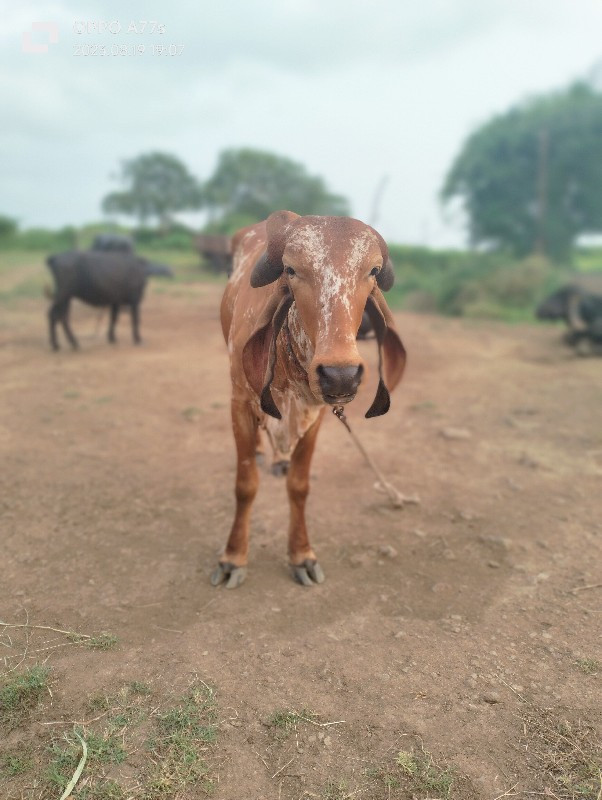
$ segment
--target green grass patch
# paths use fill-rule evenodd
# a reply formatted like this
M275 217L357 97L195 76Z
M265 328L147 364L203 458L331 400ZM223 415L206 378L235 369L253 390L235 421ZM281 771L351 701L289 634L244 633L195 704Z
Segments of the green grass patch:
M36 665L18 673L9 674L0 679L0 722L12 726L17 725L30 709L36 705L47 687L50 668L42 665Z
M47 769L46 776L48 783L62 789L67 785L73 774L81 757L81 746L77 739L65 735L66 745L55 740L50 749L51 759ZM85 732L78 728L78 733L86 743L88 749L87 764L88 771L97 764L120 764L125 761L127 754L120 739L112 732L96 733L91 731Z
M102 650L108 650L117 645L118 641L117 637L110 633L104 632L85 640L84 642L87 647L91 649Z
M193 784L206 794L211 794L215 787L204 754L215 741L217 733L217 713L213 690L204 683L193 684L181 702L156 716L156 734L147 742L157 766L151 775L143 797L147 800L172 797L188 784Z
M134 680L122 686L116 693L101 692L88 699L82 718L90 721L64 735L55 728L35 732L43 735L35 749L8 752L0 757L0 780L10 781L13 794L31 783L35 769L36 796L47 800L56 800L71 780L82 757L81 737L87 748L87 759L82 773L70 797L74 800L124 800L135 796L139 800L169 800L181 796L185 787L197 797L211 794L214 787L214 777L208 762L217 734L217 708L213 690L200 680L192 684L181 698L160 708L151 688L145 682ZM29 672L12 678L11 708L19 708L21 687L42 686L44 677L34 670L33 677Z
M8 753L0 757L0 777L5 778L11 778L22 774L29 771L33 766L33 759L31 753L27 751L21 751Z
M97 780L83 787L78 791L76 790L72 796L78 800L125 800L127 796L119 784L112 780Z

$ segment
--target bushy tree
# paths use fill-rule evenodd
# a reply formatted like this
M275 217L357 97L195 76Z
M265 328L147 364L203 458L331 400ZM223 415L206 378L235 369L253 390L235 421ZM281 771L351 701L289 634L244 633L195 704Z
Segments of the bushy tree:
M510 249L519 257L538 251L557 261L567 258L578 234L602 232L602 96L586 84L576 84L567 90L534 99L493 119L471 135L453 164L441 192L443 201L461 198L468 216L471 241L475 244L487 244Z
M310 175L304 166L288 158L259 150L245 148L225 150L220 154L216 169L204 186L204 204L209 210L213 228L232 231L243 218L247 224L264 219L275 210L286 209L302 214L320 214L345 215L349 213L348 203L342 196L331 193L327 188L322 178Z
M200 184L179 159L169 154L156 152L141 155L123 163L119 179L125 187L122 191L111 193L104 198L102 205L105 212L137 216L143 225L149 218L158 218L162 227L167 227L172 213L200 207L202 195Z
M4 215L0 215L0 238L8 238L13 236L17 233L18 229L18 225L17 221L9 217Z

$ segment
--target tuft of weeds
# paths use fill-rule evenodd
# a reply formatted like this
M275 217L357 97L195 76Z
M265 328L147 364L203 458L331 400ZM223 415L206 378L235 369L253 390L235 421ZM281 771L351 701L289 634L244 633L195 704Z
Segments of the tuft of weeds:
M150 695L152 692L151 688L146 684L142 682L136 681L131 681L127 688L134 694L141 695Z
M60 788L64 788L71 778L81 756L81 747L78 742L65 735L66 747L56 741L50 746L51 759L46 772L46 778L49 783ZM121 741L112 730L107 730L104 734L100 734L78 730L81 737L85 740L88 750L88 764L119 764L125 761L127 754Z
M19 673L10 674L4 677L0 686L0 722L13 727L19 724L29 709L36 705L47 686L50 668L42 665L35 665Z
M315 713L305 709L298 712L291 710L279 710L274 712L268 719L268 725L271 727L287 732L287 733L296 728L299 723L306 722L312 722L318 717Z
M337 781L329 779L322 790L321 795L322 800L345 800L349 795L349 790L346 781L342 780Z
M18 752L5 754L0 760L0 777L7 778L11 778L17 776L26 772L32 768L34 762L30 752Z
M74 797L78 800L125 800L126 795L119 784L112 780L99 780L84 786L78 791L76 790Z
M217 714L213 690L204 683L195 683L189 689L186 695L179 704L156 716L157 732L148 744L156 763L156 768L150 778L143 796L146 800L152 800L174 796L186 785L192 783L207 794L211 794L214 787L209 768L203 758L203 754L216 739L217 731Z
M191 406L182 410L181 414L186 420L190 422L194 422L198 420L202 413L201 409L195 406Z
M112 707L113 701L107 694L99 693L91 696L88 700L86 705L90 712L102 711L108 711Z
M419 752L399 751L395 760L395 765L387 768L374 768L367 771L367 776L383 784L391 797L391 790L401 789L412 792L412 797L424 794L428 797L447 798L451 797L451 793L455 778L455 771L449 767L442 767L436 763L430 753L422 750Z
M528 765L543 789L550 791L560 800L598 800L601 784L602 764L602 747L596 736L594 728L581 720L574 722L562 718L549 709L531 707L522 714L523 732L521 743L528 760Z
M578 667L584 674L588 675L592 675L597 674L600 670L601 665L599 661L595 659L591 658L580 658L575 662Z
M108 650L114 647L118 642L117 637L110 633L104 632L85 640L86 646L91 649L104 650Z

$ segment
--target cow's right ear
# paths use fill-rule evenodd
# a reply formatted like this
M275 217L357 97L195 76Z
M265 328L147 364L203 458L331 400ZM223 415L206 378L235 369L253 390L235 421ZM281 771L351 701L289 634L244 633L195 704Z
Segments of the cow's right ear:
M267 248L264 254L260 257L251 274L250 281L252 288L258 288L270 284L279 278L284 268L282 260L288 234L291 224L300 216L292 212L285 210L272 213L266 221L267 243Z
M271 387L276 359L276 340L293 302L293 296L287 292L283 294L274 294L260 318L256 327L243 349L242 356L243 367L247 380L251 387L260 398L260 404L263 411L277 419L281 419L281 415L273 399L271 392Z

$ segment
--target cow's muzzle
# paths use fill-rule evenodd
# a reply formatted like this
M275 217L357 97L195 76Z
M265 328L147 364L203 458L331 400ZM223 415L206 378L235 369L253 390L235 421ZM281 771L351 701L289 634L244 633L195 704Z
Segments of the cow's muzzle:
M354 399L361 381L363 370L362 364L347 366L325 366L320 364L317 368L317 372L320 389L325 402L332 405L345 404Z

